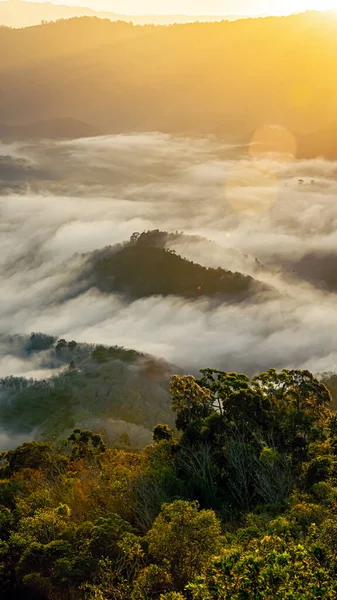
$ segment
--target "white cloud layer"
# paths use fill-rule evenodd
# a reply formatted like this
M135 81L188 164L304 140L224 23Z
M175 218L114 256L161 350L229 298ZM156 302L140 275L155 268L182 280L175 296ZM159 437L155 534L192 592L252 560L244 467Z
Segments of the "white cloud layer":
M4 334L42 332L80 341L123 345L160 356L189 370L210 366L253 373L269 367L305 367L315 372L337 369L337 347L335 341L337 314L333 275L337 259L337 164L319 159L308 161L281 161L271 156L258 160L251 160L243 148L233 148L213 138L182 139L158 134L107 137L59 143L0 145L0 153L11 160L11 176L1 182L0 211L0 331ZM127 240L133 232L156 229L201 235L214 243L181 238L174 243L178 253L206 266L221 267L251 275L272 285L278 290L278 297L253 304L224 305L212 308L207 301L190 302L177 298L150 298L128 304L119 297L104 295L93 289L76 296L76 278L85 263L82 254ZM0 359L0 376L39 371L39 365L24 363L5 351ZM322 274L322 265L330 271Z

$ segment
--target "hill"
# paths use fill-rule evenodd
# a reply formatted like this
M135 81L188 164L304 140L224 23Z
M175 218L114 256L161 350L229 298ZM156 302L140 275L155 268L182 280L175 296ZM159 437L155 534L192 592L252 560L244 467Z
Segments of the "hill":
M207 239L199 235L190 235L183 232L166 232L158 230L154 230L141 233L141 238L142 242L159 247L164 249L173 250L179 255L192 262L200 264L206 267L217 268L221 266L232 272L239 272L246 275L258 276L262 271L264 267L262 263L254 257L246 254L235 248L221 246L215 242Z
M18 439L37 439L48 437L59 438L70 433L74 427L90 428L96 431L104 431L106 439L112 442L135 446L142 446L151 440L151 430L157 422L173 422L169 405L168 384L173 368L165 362L155 358L116 346L109 347L69 342L41 334L33 334L29 337L14 336L6 340L7 350L13 356L19 356L23 360L40 364L40 378L46 372L45 379L29 379L22 377L8 377L0 380L0 448Z
M116 292L124 295L133 300L157 295L164 296L173 295L188 299L207 298L212 298L220 302L232 301L236 302L251 299L259 294L269 291L268 287L248 276L220 268L206 268L194 262L187 260L176 254L174 250L164 249L163 244L167 235L163 232L155 231L142 234L134 234L129 243L103 249L94 253L88 257L87 267L81 277L88 285L93 286L106 293Z
M294 136L299 155L313 156L320 154L336 155L329 132L337 129L334 100L337 90L334 74L337 46L334 17L329 14L309 12L304 14L216 23L196 23L166 27L143 26L86 17L15 30L4 28L0 29L1 75L0 111L3 122L16 125L72 116L86 123L93 123L103 132L152 131L201 133L210 132L249 142L255 131L266 124L275 124L284 128Z

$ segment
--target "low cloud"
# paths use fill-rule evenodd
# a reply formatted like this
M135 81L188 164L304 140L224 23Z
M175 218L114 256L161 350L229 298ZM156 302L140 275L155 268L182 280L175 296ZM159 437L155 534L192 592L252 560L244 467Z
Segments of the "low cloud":
M190 371L207 366L253 373L269 367L305 367L315 372L337 369L337 352L334 336L337 320L335 288L324 269L333 272L337 257L337 164L322 160L280 161L274 155L251 160L245 148L232 147L213 138L182 139L160 134L103 137L69 142L49 142L2 145L0 165L8 165L5 179L6 191L0 198L0 254L2 299L0 310L0 329L4 335L40 331L78 341L121 345L157 355ZM150 229L184 232L199 239L179 237L167 244L180 254L203 265L239 271L271 284L278 292L278 297L254 304L211 306L205 299L190 303L175 297L155 297L128 303L118 296L101 294L93 288L82 293L76 283L85 263L86 253L127 240L133 232ZM28 365L3 352L0 367L1 374L21 374ZM41 368L33 363L26 372L35 373Z

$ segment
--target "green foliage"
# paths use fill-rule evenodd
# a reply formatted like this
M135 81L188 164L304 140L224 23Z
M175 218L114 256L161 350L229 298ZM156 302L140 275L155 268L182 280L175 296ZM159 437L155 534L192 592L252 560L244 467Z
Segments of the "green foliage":
M51 444L47 442L37 442L26 442L15 449L0 454L0 458L2 465L2 470L5 475L10 475L23 469L35 469L48 470L50 473L61 469L65 467L64 458L56 454Z
M121 360L127 362L136 362L142 355L134 350L129 350L119 347L110 347L110 348L100 345L95 348L92 353L92 358L100 364L105 363L112 359L115 360Z
M178 592L169 592L165 594L163 594L160 596L160 600L184 600L185 596Z
M169 393L169 379L172 372L171 367L163 361L159 361L135 351L116 346L109 347L80 344L62 339L57 341L41 334L32 334L31 338L16 339L12 342L19 346L20 353L34 352L37 356L41 351L40 360L50 368L61 368L61 373L49 379L36 381L18 377L10 377L0 380L1 403L0 408L0 420L3 428L10 437L25 436L29 439L62 439L68 437L76 427L84 430L93 428L97 431L104 432L105 439L112 445L125 433L128 437L131 447L142 447L151 442L151 433L154 426L161 422L173 426L173 417L170 410ZM125 437L120 440L124 445Z
M177 416L176 423L178 429L185 430L195 421L209 416L211 412L211 395L209 391L201 387L192 376L173 376L171 382L172 407Z
M269 371L250 379L245 375L204 369L201 378L173 376L171 384L172 404L181 434L179 438L168 425L157 425L153 431L153 443L134 453L124 438L124 449L109 448L98 434L86 429L75 429L63 446L45 442L28 442L1 455L0 488L0 594L6 600L249 600L303 600L334 599L337 595L337 529L335 522L337 495L337 424L329 409L330 396L325 386L306 371ZM104 351L98 350L98 356L89 358L100 368L111 364ZM68 343L61 340L58 352L69 354ZM72 352L81 351L74 345Z
M163 232L146 232L142 234L133 234L129 243L97 252L89 269L97 287L105 292L120 292L133 299L157 295L176 295L191 299L203 296L209 297L218 296L221 301L237 299L243 299L255 293L266 291L267 286L256 281L251 277L221 269L207 268L189 261L162 247L160 236L168 235Z
M302 478L304 486L309 487L329 476L335 467L330 447L325 447L332 415L329 409L330 395L326 387L315 379L308 371L283 371L279 373L272 369L255 377L251 381L246 375L209 369L203 369L201 378L197 380L191 376L173 376L171 385L172 407L177 416L175 425L182 430L181 455L189 448L194 455L202 451L205 455L205 443L212 448L212 458L208 470L207 488L221 490L222 500L240 508L248 508L260 503L271 504L284 501L291 491L295 478ZM190 476L190 460L185 467L186 479Z
M156 560L163 564L167 562L175 584L179 589L183 589L190 579L204 568L209 558L219 550L221 527L213 511L199 510L198 502L186 502L179 500L169 504L164 505L152 528L147 535L150 555Z
M93 555L99 557L104 556L112 560L116 560L119 556L121 552L118 542L122 539L124 533L132 533L132 528L130 524L125 521L118 515L112 515L107 518L102 517L96 521L91 531L90 549Z
M161 597L163 593L171 589L174 587L171 574L167 567L163 566L162 567L155 564L150 564L141 571L135 580L133 590L131 597L131 600L142 600L145 598L150 598L157 599Z
M239 600L251 598L255 600L312 600L320 598L332 598L336 597L337 587L333 574L325 563L326 555L316 547L306 548L301 544L286 543L280 538L267 536L251 546L249 550L241 553L240 549L225 551L223 557L216 559L208 570L207 574L187 586L193 600Z
M98 456L106 450L106 446L103 441L99 434L94 434L90 431L87 430L83 431L79 429L75 429L71 435L67 440L72 443L71 460L75 461L81 459L93 459Z
M153 439L155 442L159 442L165 440L170 442L173 438L173 430L166 425L158 424L153 430Z

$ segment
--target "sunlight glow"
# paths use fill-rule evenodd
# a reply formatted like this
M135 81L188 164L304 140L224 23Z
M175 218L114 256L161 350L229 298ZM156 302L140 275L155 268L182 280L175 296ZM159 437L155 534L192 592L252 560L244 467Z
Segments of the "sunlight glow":
M229 15L233 14L245 16L254 15L282 15L309 10L325 11L337 8L337 0L52 0L53 4L79 6L86 6L98 11L109 11L121 14L167 14L212 15ZM33 0L42 3L47 0Z
M299 0L298 2L289 0L285 0L278 3L280 7L274 11L270 7L269 12L272 14L285 14L302 11L311 10L323 11L337 9L337 0Z

